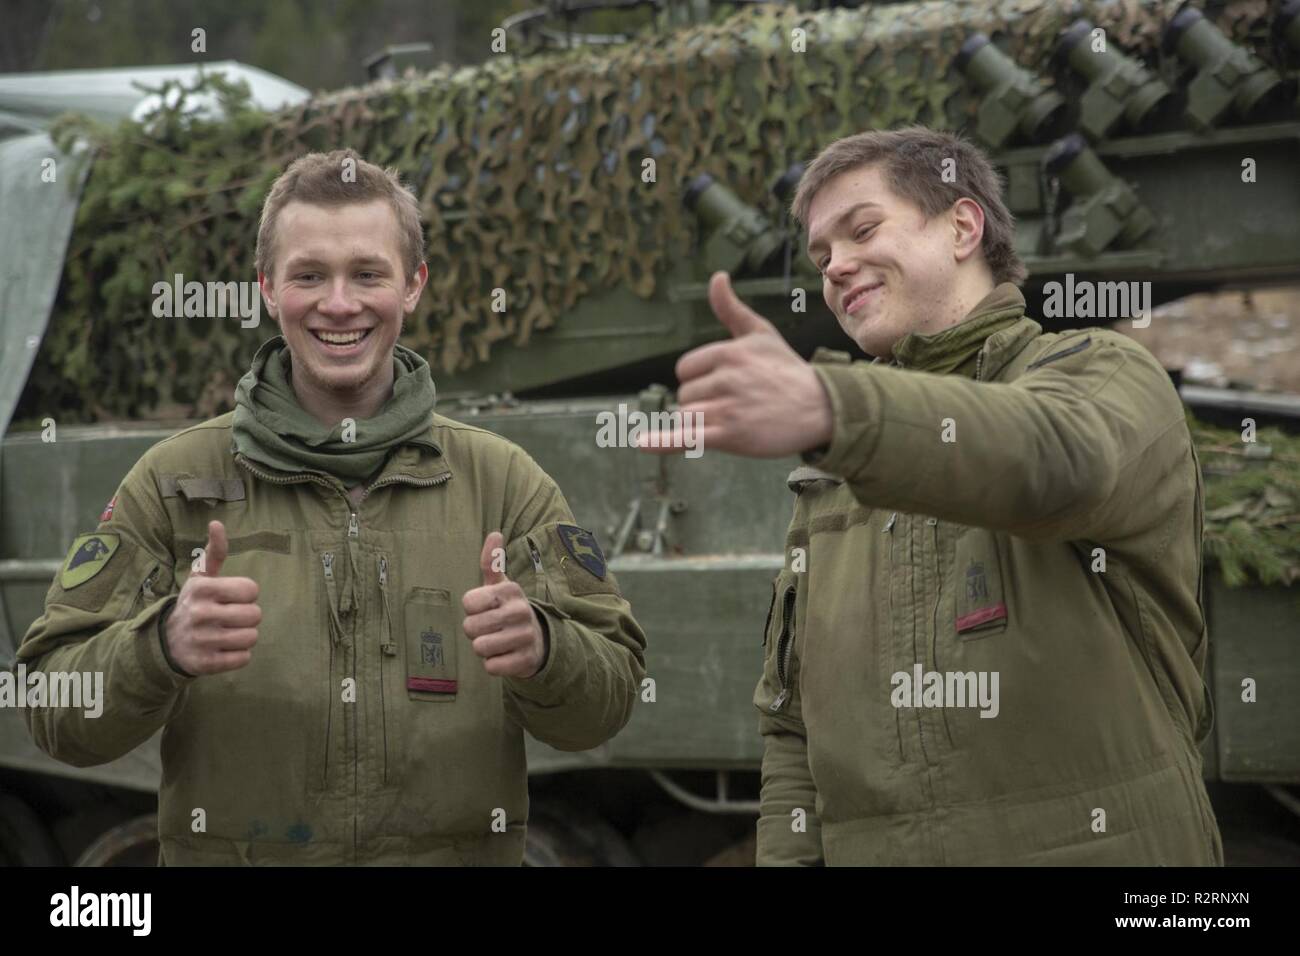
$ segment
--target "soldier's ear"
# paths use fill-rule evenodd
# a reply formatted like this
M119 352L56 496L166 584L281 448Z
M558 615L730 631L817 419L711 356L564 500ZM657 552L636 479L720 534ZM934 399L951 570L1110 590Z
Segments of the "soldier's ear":
M261 295L265 305L267 314L278 324L278 310L275 292L271 278L266 274L258 271L258 282Z
M981 205L964 197L956 202L951 210L951 227L953 232L954 256L960 262L973 255L981 246L985 225L985 216Z
M408 278L403 302L404 310L408 315L413 312L417 304L428 279L428 270L426 262L421 262L415 273Z

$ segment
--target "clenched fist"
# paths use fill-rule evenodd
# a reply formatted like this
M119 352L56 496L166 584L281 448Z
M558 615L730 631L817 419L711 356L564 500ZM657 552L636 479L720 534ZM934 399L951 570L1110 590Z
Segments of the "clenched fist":
M208 524L208 539L203 558L203 571L194 571L182 587L178 600L165 622L164 635L169 656L178 667L195 676L219 673L245 667L251 659L251 650L257 640L262 613L258 604L259 586L253 579L245 577L220 577L221 568L228 555L228 542L223 524L215 519Z
M533 677L545 664L547 651L546 640L540 621L519 584L508 579L504 571L504 536L495 530L486 537L480 557L483 585L465 593L461 602L466 613L463 628L477 655L484 659L485 670L492 676Z

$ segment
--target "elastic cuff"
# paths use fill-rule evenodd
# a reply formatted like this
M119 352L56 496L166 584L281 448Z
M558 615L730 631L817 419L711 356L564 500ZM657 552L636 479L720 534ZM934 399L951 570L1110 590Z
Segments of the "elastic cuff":
M510 689L521 697L540 704L557 703L562 695L562 686L570 669L570 662L573 652L573 642L565 631L569 624L568 619L552 605L530 599L530 604L543 622L543 626L548 636L548 649L547 658L541 670L530 678L505 677Z
M804 462L831 474L846 477L857 471L870 459L878 433L871 410L865 378L874 371L862 362L853 364L815 365L814 369L829 397L832 409L832 438L826 449L815 449L804 458Z
M179 689L196 677L177 668L171 661L164 648L161 621L173 608L179 595L170 595L156 603L141 614L134 625L138 638L135 643L137 650L136 661L145 680L152 686L169 691Z
M184 677L193 679L197 676L189 673L179 666L171 656L167 649L166 630L166 623L175 606L174 601L165 608L158 618L158 629L159 644L166 662L174 672Z

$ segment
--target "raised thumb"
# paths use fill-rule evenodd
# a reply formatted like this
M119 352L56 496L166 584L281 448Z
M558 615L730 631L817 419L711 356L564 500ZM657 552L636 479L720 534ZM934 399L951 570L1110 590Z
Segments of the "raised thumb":
M484 585L491 585L506 581L504 539L503 535L497 531L493 531L486 537L480 557L480 564Z
M224 525L218 520L209 521L208 530L208 538L204 552L204 575L211 577L219 576L223 565L228 555L228 543Z

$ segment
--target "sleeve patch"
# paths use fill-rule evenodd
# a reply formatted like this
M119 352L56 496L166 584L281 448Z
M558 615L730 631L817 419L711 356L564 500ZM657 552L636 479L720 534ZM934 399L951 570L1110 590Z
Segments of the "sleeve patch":
M121 541L119 534L98 532L78 536L72 544L59 577L60 586L66 591L88 582L101 572L108 565L119 549Z
M601 581L605 579L607 568L606 559L593 534L577 526L566 524L556 524L556 531L563 546L570 556L589 573Z

